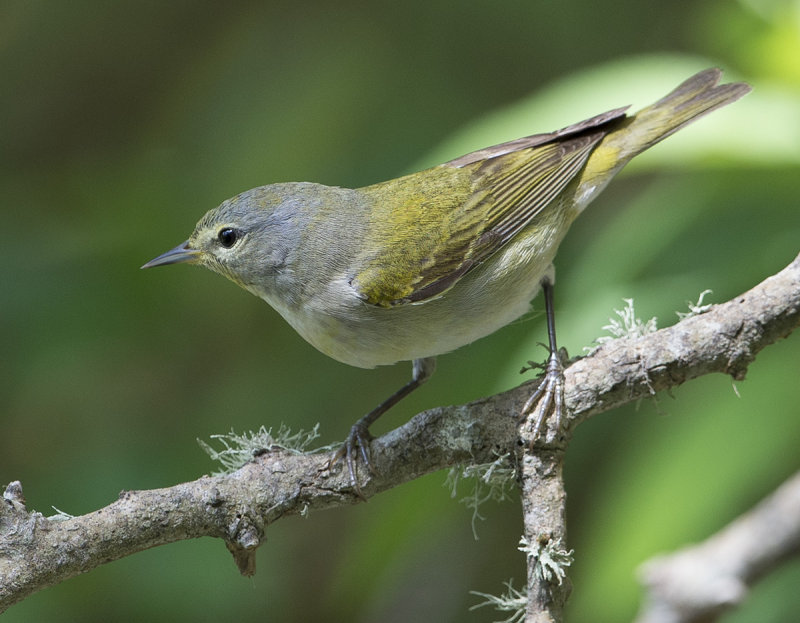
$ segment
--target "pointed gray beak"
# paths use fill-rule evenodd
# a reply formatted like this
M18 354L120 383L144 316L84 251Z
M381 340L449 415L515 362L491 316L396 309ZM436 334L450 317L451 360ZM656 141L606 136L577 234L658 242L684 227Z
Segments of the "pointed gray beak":
M188 247L189 242L188 240L172 249L160 255L143 265L140 269L144 269L158 266L178 263L195 262L199 259L200 251Z

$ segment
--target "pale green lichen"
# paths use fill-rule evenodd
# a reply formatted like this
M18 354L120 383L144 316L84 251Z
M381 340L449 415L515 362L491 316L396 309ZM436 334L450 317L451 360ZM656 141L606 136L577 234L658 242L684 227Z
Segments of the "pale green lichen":
M210 438L223 446L221 450L215 449L208 443L200 439L197 440L202 449L210 456L212 460L217 461L222 465L222 469L213 475L221 475L230 473L238 469L263 452L278 449L295 454L302 454L315 453L331 449L331 447L316 448L312 450L308 449L311 443L319 437L319 423L309 431L301 430L294 432L282 424L276 433L263 426L256 431L249 431L242 434L235 433L232 429L231 433L211 435Z
M445 483L451 490L451 497L456 497L459 482L463 479L471 479L473 484L471 492L465 497L458 501L473 511L472 520L473 537L478 538L476 526L476 521L485 519L479 512L480 506L491 500L501 502L509 499L509 492L512 487L516 477L516 471L510 463L510 456L507 452L492 462L476 465L458 465L451 468L448 473Z
M676 313L681 321L682 320L707 312L714 304L703 304L703 300L706 295L712 293L712 290L707 289L700 293L697 303L689 301L686 302L690 312L682 312L676 311Z
M513 587L513 580L505 581L506 590L505 594L498 596L493 595L476 591L470 591L471 594L484 598L484 601L468 608L471 611L486 606L492 606L498 611L511 613L509 617L493 623L521 623L525 618L527 602L527 593L526 589L518 590Z
M54 506L51 506L56 513L57 514L47 517L48 520L53 521L65 521L73 518L76 516L65 512L59 509Z
M646 321L643 321L635 316L634 303L632 299L623 299L625 306L622 310L614 309L620 319L610 318L608 324L602 327L603 330L608 331L611 335L598 337L596 341L599 345L620 338L638 338L653 333L657 331L657 318L653 317Z
M531 543L523 535L520 539L518 550L525 553L528 565L534 564L534 572L543 582L561 584L566 576L566 570L573 562L573 550L565 550L560 538L554 539L547 538L539 539Z

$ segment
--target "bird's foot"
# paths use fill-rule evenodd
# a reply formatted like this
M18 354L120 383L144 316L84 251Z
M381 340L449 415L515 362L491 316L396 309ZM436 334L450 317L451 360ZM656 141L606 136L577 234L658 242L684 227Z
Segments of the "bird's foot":
M551 415L555 418L556 432L561 430L563 415L566 411L564 396L564 361L567 356L563 348L558 351L551 351L546 364L534 364L528 361L529 369L539 368L544 370L543 376L538 387L525 403L520 413L520 421L529 423L530 431L528 438L528 444L532 447L542 433L548 419Z
M372 475L376 473L371 461L370 450L370 442L375 438L369 431L369 423L362 418L353 425L343 444L334 454L329 462L329 467L344 459L349 475L351 485L356 493L360 498L365 499L357 478L357 466L360 459Z

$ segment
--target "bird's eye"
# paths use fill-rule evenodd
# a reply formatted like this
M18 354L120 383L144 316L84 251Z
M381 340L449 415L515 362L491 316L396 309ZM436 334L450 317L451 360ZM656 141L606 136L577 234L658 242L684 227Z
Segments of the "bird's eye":
M218 238L221 245L226 248L231 248L235 244L239 237L239 232L232 228L224 228L219 231Z

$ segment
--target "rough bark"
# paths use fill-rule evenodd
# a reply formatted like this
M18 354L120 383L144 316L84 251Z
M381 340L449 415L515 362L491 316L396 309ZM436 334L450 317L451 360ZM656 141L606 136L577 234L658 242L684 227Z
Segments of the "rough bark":
M528 621L558 621L569 590L568 578L542 572L542 554L567 554L561 465L571 430L584 419L705 374L720 372L741 380L760 349L789 334L800 322L800 255L788 267L747 292L702 314L684 319L676 325L636 339L619 339L605 344L568 368L565 374L565 399L569 411L563 436L548 430L548 441L531 449L520 443L515 416L535 386L535 380L509 391L464 405L438 408L418 414L403 426L372 442L375 473L360 474L364 499L432 471L462 463L487 463L506 453L516 457L521 485L530 582ZM0 504L0 612L36 591L103 564L151 547L203 535L224 539L242 573L254 573L254 550L264 539L266 527L283 516L360 502L340 464L329 469L327 455L268 451L232 474L201 479L158 490L122 492L117 502L80 517L52 519L26 509L20 483L10 483Z

